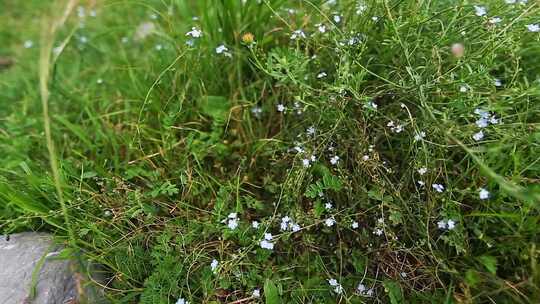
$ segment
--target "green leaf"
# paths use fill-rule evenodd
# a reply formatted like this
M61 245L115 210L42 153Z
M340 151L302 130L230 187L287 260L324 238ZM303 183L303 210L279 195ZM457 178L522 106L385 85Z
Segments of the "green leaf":
M475 270L471 269L468 269L465 275L465 281L469 286L473 287L477 285L480 281L481 280L478 274Z
M495 274L496 274L497 268L497 261L495 257L491 256L482 256L477 259L485 266L485 267L490 273Z
M385 292L387 292L390 299L390 303L395 304L399 304L404 303L403 293L399 284L393 281L387 280L388 281L384 281L383 285L385 289Z
M265 302L267 304L277 304L281 303L277 287L276 286L270 279L266 279L264 286Z
M202 100L200 105L203 113L217 120L225 121L227 117L229 112L230 107L230 103L225 97L221 96L208 96Z

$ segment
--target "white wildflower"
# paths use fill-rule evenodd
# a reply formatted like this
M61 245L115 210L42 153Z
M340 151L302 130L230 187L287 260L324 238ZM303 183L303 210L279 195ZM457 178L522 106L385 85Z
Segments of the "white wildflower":
M228 49L225 45L222 44L217 47L216 46L215 52L218 54L222 54L227 57L231 57L232 56Z
M321 72L315 76L319 79L327 77L327 73L325 72Z
M472 136L475 141L479 141L483 139L484 138L484 134L483 131L480 131L476 133Z
M33 41L29 40L27 40L23 43L23 47L29 49L27 48L32 48L34 44Z
M351 225L352 230L353 229L357 229L359 227L359 223L355 221L353 221Z
M336 155L334 156L330 159L330 163L333 165L337 165L339 163L340 157Z
M363 107L366 107L376 110L378 106L375 102L371 101L370 101Z
M425 138L426 137L426 133L423 131L421 131L415 135L414 138L415 141L419 141Z
M489 121L486 118L482 118L478 120L474 123L480 128L485 128L489 125Z
M179 298L176 303L177 304L188 304L190 303L183 298Z
M432 184L433 189L438 192L443 192L444 190L444 186L440 184Z
M338 283L336 279L331 279L327 280L330 286L334 287L334 292L338 294L340 294L344 291L343 290L342 286Z
M383 234L383 230L379 228L377 228L373 231L373 235L374 234L378 236L381 236Z
M356 9L356 14L359 15L363 13L365 10L366 12L367 6L363 4L359 4Z
M238 227L239 223L239 221L237 217L237 213L231 213L228 215L227 224L228 228L232 230L234 230Z
M257 118L260 118L262 113L262 108L258 106L256 106L251 109L252 114Z
M260 289L254 289L252 293L252 297L256 298L260 298Z
M540 32L540 25L538 24L528 24L527 26L526 24L527 29L529 30L527 31L534 32Z
M483 200L489 199L490 195L489 191L483 188L480 188L479 191L479 198Z
M283 104L278 104L277 107L277 111L280 112L284 112L286 108L285 107Z
M323 24L318 24L314 25L316 26L318 31L321 33L325 33L326 31L326 26Z
M260 224L258 221L252 221L252 228L257 229L259 228Z
M219 264L219 262L215 259L213 259L210 265L212 272L216 273L216 270Z
M475 5L474 7L475 11L475 14L478 16L485 16L487 13L487 9L483 6L479 6Z
M325 220L325 224L328 228L329 227L333 226L336 222L334 218L328 218Z
M417 170L417 172L421 175L425 175L423 174L427 173L428 169L426 167L422 167Z
M301 30L300 29L293 31L293 32L290 37L291 40L295 40L301 38L306 38L306 36L304 32Z
M260 243L260 247L264 249L271 250L273 250L274 246L274 244L273 243L266 240L261 240Z
M202 31L196 27L192 27L191 31L190 31L185 34L186 36L190 36L194 38L198 38L202 37Z
M493 24L497 24L501 22L503 20L499 17L493 17L489 19L489 23Z

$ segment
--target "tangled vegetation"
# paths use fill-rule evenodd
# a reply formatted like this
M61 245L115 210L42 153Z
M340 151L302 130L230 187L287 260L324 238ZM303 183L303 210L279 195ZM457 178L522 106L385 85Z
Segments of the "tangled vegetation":
M104 265L109 280L103 282L112 303L540 303L540 182L540 9L537 1L513 0L417 0L314 1L256 0L183 0L27 1L5 0L0 4L0 133L0 233L32 230L53 232L66 246L65 256L81 258Z

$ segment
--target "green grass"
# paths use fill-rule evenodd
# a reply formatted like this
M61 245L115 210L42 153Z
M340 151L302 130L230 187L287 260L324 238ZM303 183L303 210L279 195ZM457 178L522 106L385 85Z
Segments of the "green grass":
M59 28L53 41L44 30L63 15L65 2L3 0L0 4L0 57L13 59L13 66L0 70L0 232L49 231L70 248L65 254L99 263L106 267L108 297L114 303L177 303L178 298L197 303L540 303L540 143L540 33L527 30L527 25L540 23L540 6L534 1L511 5L502 0L468 1L415 1L409 0L333 1L229 0L153 0L83 1ZM55 47L67 42L59 55L43 56L49 42ZM146 38L136 38L144 22L151 22L154 29ZM191 47L186 44L192 26L203 31ZM273 250L260 248L265 233L272 233ZM454 43L464 44L464 57L455 57L450 49ZM301 230L279 229L285 215ZM476 16L474 4L487 7L487 16ZM480 129L481 115L494 120ZM299 28L306 38L290 39ZM230 56L215 50L224 43ZM480 199L481 188L489 191L488 199ZM50 142L46 137L46 123L52 128ZM482 129L484 137L477 141L472 137ZM489 23L495 15L503 20L498 24ZM454 229L439 229L450 220ZM432 185L441 184L445 190L438 193ZM325 25L325 33L318 32L318 22ZM48 106L48 116L43 114L42 102ZM210 268L214 258L219 264L214 271ZM26 40L34 41L30 48L23 47ZM252 297L254 289L260 289L260 297ZM255 41L251 43L245 33L252 33ZM330 286L333 278L339 286Z

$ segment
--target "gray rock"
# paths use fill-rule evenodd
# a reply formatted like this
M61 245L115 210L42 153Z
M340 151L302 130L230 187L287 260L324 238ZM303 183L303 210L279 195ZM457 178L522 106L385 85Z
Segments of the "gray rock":
M75 272L76 268L74 262L63 259L53 259L62 248L54 243L51 236L43 233L21 233L8 236L0 236L0 304L48 304L79 303L79 291L88 289L82 286L81 280L83 276L79 273ZM32 275L36 269L37 279L35 298L31 298ZM44 258L41 268L39 268L40 260ZM95 304L100 301L87 301Z

